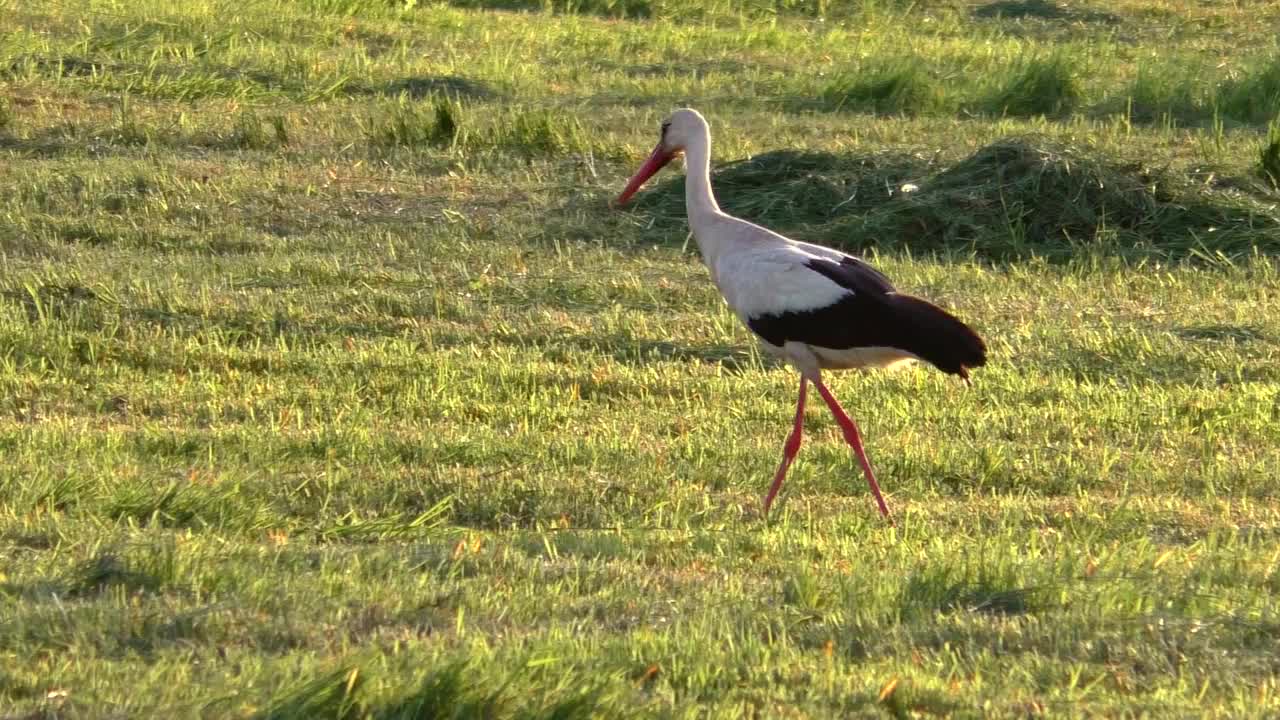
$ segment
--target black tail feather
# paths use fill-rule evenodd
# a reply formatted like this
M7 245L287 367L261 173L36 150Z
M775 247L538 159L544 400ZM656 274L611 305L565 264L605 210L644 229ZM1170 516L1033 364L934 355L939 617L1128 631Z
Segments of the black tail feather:
M986 361L986 345L974 330L953 315L934 304L914 296L890 292L881 298L889 307L897 321L893 332L892 345L920 357L944 372L958 375L967 381L968 369L984 365Z

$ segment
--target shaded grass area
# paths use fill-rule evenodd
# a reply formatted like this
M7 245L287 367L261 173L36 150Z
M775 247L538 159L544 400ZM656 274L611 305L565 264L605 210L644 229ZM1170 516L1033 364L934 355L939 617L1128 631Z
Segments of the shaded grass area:
M1270 130L1265 142L1259 151L1258 164L1259 175L1274 189L1280 190L1280 121L1271 126Z
M995 91L987 102L995 113L1022 116L1047 115L1061 115L1072 110L1079 101L1082 93L1072 61L1060 54L1045 58L1032 57L1019 63L999 89Z
M1226 116L1260 124L1268 123L1280 116L1280 54L1257 63L1239 78L1233 79L1221 87L1217 97L1217 107Z
M474 158L479 153L494 152L525 158L596 155L616 158L622 153L616 146L594 140L577 117L549 111L516 107L500 111L492 107L466 107L451 98L441 98L430 104L411 102L402 97L398 103L371 115L360 125L371 147L382 150L399 148L432 147L445 149Z
M293 688L278 703L253 717L282 719L323 717L346 718L374 718L380 720L413 720L438 717L459 718L512 717L531 720L572 720L595 717L598 691L563 692L570 697L513 711L517 707L532 704L512 696L508 690L509 682L495 688L488 688L476 681L477 671L467 660L451 662L438 669L426 673L419 686L388 702L371 707L360 700L363 681L359 668L343 669Z
M915 114L927 112L938 106L941 101L938 85L928 74L923 62L915 58L888 61L878 66L860 68L855 72L848 72L829 80L823 90L822 99L831 109L888 114Z

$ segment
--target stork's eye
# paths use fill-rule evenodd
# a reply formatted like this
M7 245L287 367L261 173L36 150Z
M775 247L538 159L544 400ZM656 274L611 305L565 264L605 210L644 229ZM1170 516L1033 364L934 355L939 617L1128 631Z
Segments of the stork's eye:
M661 126L661 133L664 137L668 131L672 123L668 122L663 122Z

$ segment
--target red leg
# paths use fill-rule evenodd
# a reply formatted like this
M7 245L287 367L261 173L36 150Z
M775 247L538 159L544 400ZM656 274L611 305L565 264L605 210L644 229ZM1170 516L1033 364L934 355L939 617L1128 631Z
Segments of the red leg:
M836 399L818 378L814 382L820 394L829 407L837 422L840 426L846 440L853 448L863 468L866 478L878 504L881 513L884 517L889 518L889 511L862 445L859 432L855 423L845 412Z
M764 512L766 516L782 484L790 464L797 454L801 444L803 419L808 380L802 375L800 381L798 398L793 430L785 442L783 459L777 471L773 482L764 501Z

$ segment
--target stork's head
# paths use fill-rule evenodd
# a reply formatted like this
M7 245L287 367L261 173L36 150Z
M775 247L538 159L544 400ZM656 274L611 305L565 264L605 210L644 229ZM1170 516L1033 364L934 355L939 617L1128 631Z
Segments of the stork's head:
M683 108L675 111L662 122L660 140L649 157L628 183L616 201L619 205L625 204L644 183L684 150L688 144L704 139L709 131L708 123L702 115L695 110L688 108Z

